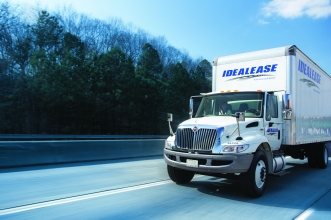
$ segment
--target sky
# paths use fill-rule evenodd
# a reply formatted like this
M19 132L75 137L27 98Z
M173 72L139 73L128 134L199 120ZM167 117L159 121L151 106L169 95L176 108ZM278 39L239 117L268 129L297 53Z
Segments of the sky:
M24 7L39 5L50 12L63 5L70 6L79 13L83 13L96 18L104 20L115 18L121 19L124 23L133 25L146 31L155 37L162 36L166 38L169 44L181 50L187 51L192 58L204 58L211 62L216 57L292 45L295 45L331 76L331 0L199 0L69 0L58 0L54 1L44 0L7 0L11 3L18 4Z

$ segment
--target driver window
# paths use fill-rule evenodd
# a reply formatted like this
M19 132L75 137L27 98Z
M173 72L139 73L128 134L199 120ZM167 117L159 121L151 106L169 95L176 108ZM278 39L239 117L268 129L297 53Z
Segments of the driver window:
M277 96L272 95L268 95L267 102L267 109L266 120L269 121L272 119L270 118L278 118L278 117Z

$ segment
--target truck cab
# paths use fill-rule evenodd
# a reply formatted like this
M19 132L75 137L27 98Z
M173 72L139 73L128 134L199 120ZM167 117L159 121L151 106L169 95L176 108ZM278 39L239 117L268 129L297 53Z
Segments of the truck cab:
M165 160L170 169L186 170L192 173L197 173L214 176L229 177L240 177L242 173L248 173L254 158L254 154L258 151L263 153L263 160L259 161L260 166L258 171L260 178L260 190L253 191L253 196L258 196L263 192L268 173L280 172L285 165L285 161L283 155L278 152L281 145L282 138L282 126L283 122L282 113L283 106L281 101L278 97L281 93L262 91L246 91L242 92L236 91L224 91L217 93L210 93L202 95L202 100L195 114L193 111L193 102L191 99L191 104L190 119L183 122L178 126L176 133L167 139L165 149ZM229 111L225 112L222 111L222 106L226 105ZM273 167L273 158L276 157L277 166ZM181 173L180 176L186 176Z

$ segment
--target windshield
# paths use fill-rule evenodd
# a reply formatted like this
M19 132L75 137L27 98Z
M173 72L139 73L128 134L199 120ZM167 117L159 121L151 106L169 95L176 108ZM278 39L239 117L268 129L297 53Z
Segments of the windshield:
M263 107L262 109L264 98L264 94L261 92L245 92L241 93L236 92L232 93L224 93L206 96L204 96L201 102L195 117L216 116L227 116L232 115L234 116L236 112L245 112L245 117L251 117L256 118L262 117L263 113Z

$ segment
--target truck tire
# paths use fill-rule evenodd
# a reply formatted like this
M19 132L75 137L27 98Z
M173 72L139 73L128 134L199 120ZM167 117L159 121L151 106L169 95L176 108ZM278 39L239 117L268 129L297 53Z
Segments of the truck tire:
M267 184L268 176L268 165L267 158L264 152L262 151L257 151L255 154L250 167L248 171L245 173L241 174L241 185L243 190L245 194L251 197L255 198L259 197L263 195Z
M190 182L193 178L195 174L195 173L188 171L176 168L168 165L167 168L168 174L171 180L179 184L185 184Z
M317 167L321 169L325 169L328 165L328 150L325 144L322 144L318 146L316 154L316 161Z
M328 150L325 144L320 144L318 145L314 145L310 150L308 156L308 163L310 167L315 168L325 169L328 165Z

